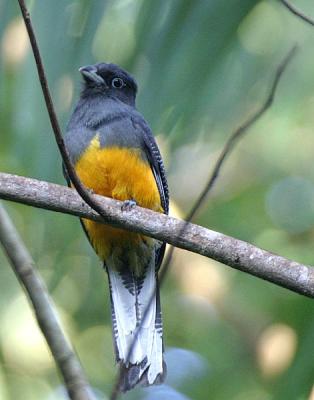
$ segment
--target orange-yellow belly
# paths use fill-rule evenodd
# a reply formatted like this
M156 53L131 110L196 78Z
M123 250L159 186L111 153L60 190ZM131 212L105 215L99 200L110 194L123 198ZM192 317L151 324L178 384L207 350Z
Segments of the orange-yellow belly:
M121 201L133 199L139 206L162 212L160 197L159 192L150 165L141 158L138 149L111 147L101 148L97 134L88 148L79 159L75 166L76 172L86 187L90 188L97 194L113 198ZM150 240L140 235L132 233L84 219L83 223L95 250L101 259L105 260L112 253L113 249L119 247L124 248L135 246L141 240Z

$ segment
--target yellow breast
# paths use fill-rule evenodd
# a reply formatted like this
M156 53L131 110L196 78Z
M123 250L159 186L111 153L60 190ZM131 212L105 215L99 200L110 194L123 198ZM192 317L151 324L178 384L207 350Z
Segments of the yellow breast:
M85 186L93 190L94 193L113 198L121 201L133 199L139 206L162 212L160 196L150 165L146 161L142 159L139 150L134 148L129 148L109 147L101 148L98 135L96 135L89 146L76 163L75 168L78 175ZM100 257L105 260L110 254L114 246L129 245L136 245L137 241L145 239L140 235L131 233L87 220L82 220L87 231L93 246Z

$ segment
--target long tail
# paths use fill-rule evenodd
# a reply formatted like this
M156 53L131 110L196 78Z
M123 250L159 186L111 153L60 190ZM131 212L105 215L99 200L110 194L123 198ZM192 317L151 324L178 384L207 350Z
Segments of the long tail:
M166 372L163 357L162 322L161 315L158 280L155 268L155 257L151 257L149 262L145 269L143 274L139 277L135 277L129 268L125 268L119 272L106 263L109 281L112 314L113 334L115 346L115 350L117 362L122 365L123 372L120 384L120 390L124 392L129 390L137 385L146 386L160 383L164 380ZM151 302L151 297L154 293L155 298Z

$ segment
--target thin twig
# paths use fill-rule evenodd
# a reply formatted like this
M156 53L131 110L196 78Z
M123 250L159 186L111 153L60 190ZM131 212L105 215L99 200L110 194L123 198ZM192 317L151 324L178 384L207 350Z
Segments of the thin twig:
M245 272L308 297L314 298L314 268L306 266L258 248L248 243L191 223L187 224L183 221L158 212L136 206L131 211L121 212L121 202L101 196L95 195L107 212L107 217L105 221L101 216L82 201L80 197L75 190L59 185L37 180L4 173L0 173L0 198L59 212L71 214L80 217L122 228L161 240L181 248L213 259L238 270ZM181 233L184 226L186 229Z
M283 73L291 60L297 51L297 44L290 49L290 50L286 56L277 68L270 90L263 105L250 117L234 131L226 143L203 190L187 215L185 219L187 223L193 220L195 216L202 206L209 193L214 186L223 165L227 158L235 147L237 143L254 123L270 108L274 100L275 93ZM170 264L174 252L174 248L170 248L164 261L163 270L167 270ZM164 274L162 270L162 278Z
M187 223L193 220L193 219L202 206L209 193L213 187L219 175L221 169L228 156L235 147L237 143L253 124L269 109L273 102L276 91L281 77L289 62L292 58L297 50L296 44L288 53L284 59L277 68L270 91L264 103L250 118L237 128L227 141L225 145L203 190L185 219ZM161 272L161 281L168 270L174 250L172 246L169 250L163 266L163 270Z
M85 202L92 208L105 218L106 216L105 212L100 205L100 204L81 182L72 164L67 150L65 145L59 123L56 114L50 93L48 84L36 37L33 28L29 12L25 4L24 0L18 0L29 37L33 53L35 60L39 78L46 105L56 142L58 146L61 156L69 177L74 187Z
M283 5L291 12L299 18L311 25L314 26L314 20L309 17L302 12L300 11L294 6L286 0L280 0Z
M95 397L87 382L80 364L73 350L62 329L56 316L55 308L49 296L46 286L36 271L34 262L3 206L0 203L0 242L4 249L18 279L24 287L33 306L37 321L50 349L63 378L70 398L74 400L94 400Z
M191 210L185 218L185 222L179 235L183 235L188 225L193 219L202 206L209 193L213 187L219 175L221 169L228 156L235 147L237 143L254 123L270 108L273 102L277 87L281 77L289 62L292 58L297 50L297 46L295 45L290 50L286 56L277 68L275 74L273 82L264 104L248 119L234 131L226 143L217 161L205 187L194 204ZM168 251L167 255L163 263L163 267L159 274L159 284L162 284L169 269L175 248L176 247L171 247ZM117 379L111 393L110 400L117 400L119 393L119 388L122 377L123 371L122 367L120 367ZM143 316L140 326L144 323L149 311L151 305L155 298L155 293L153 293L143 315ZM132 352L134 343L136 342L139 332L139 328L138 328L125 360L128 360Z
M206 198L213 187L217 179L223 164L231 152L235 147L237 143L248 130L272 105L278 85L282 75L290 61L296 53L297 45L293 46L277 68L270 90L264 103L257 111L235 130L226 143L217 161L205 187L193 206L186 218L187 221L191 221L203 204Z

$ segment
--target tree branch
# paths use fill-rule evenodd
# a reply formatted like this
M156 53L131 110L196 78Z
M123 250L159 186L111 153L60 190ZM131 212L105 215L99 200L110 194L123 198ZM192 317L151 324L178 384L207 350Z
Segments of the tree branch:
M305 22L313 26L314 26L314 20L309 17L302 12L297 9L296 7L291 4L286 0L280 0L281 3L292 13Z
M95 195L101 205L106 211L106 219L102 218L96 212L83 202L79 195L74 190L58 185L23 177L8 174L0 173L0 198L30 205L37 207L74 215L82 217L139 233L167 242L175 246L213 259L234 268L258 277L308 297L314 298L314 268L287 259L256 247L248 243L202 227L191 223L187 224L183 221L150 210L137 207L127 212L121 212L121 202ZM183 234L181 229L186 225Z
M71 181L77 191L84 201L98 213L97 220L102 216L100 222L106 221L116 226L127 227L123 222L120 226L119 215L111 216L107 209L103 207L103 200L98 196L91 195L81 182L76 173L72 165L66 148L63 139L61 131L51 98L45 73L35 35L32 26L30 16L25 4L24 0L18 0L31 43L41 85L52 127L59 150ZM198 209L205 198L217 177L222 164L227 155L234 146L235 142L239 139L242 134L270 105L278 82L285 65L283 65L282 71L278 70L277 82L275 81L270 97L269 104L265 104L265 109L255 115L253 119L249 122L247 126L241 127L239 131L228 141L221 159L217 163L217 171L215 170L212 179L201 195L199 199L188 218L188 222L193 216ZM187 235L189 230L192 225L182 222L176 233L178 242ZM153 233L138 231L157 238L159 233ZM54 209L55 205L48 202L48 208ZM166 275L167 267L162 270L162 276ZM137 231L131 222L130 230ZM265 279L268 278L253 272L252 273ZM168 239L163 239L161 235L161 240L167 240L169 243L173 243ZM291 288L289 281L285 287ZM188 248L174 243L173 244L181 247ZM167 258L170 262L171 255ZM87 207L81 203L81 207ZM237 269L242 269L239 265ZM240 260L239 256L236 260ZM201 253L201 251L195 251ZM230 265L236 267L235 265Z
M74 400L96 400L86 380L80 364L72 348L70 343L66 338L58 321L53 303L49 297L47 289L44 283L34 268L34 262L3 206L0 203L0 241L11 263L15 273L26 291L33 306L39 326L45 338L60 371L62 375L70 398Z
M55 113L48 86L40 54L28 11L23 0L18 0L20 5L23 17L27 28L31 43L37 67L39 77L46 103L51 123L54 133L62 158L71 181L79 194L85 201L89 205L102 216L104 221L112 219L107 214L107 210L102 207L102 201L96 196L91 195L80 181L72 165L64 143L58 121ZM249 121L247 126L241 127L227 143L225 149L225 153L222 153L222 159L218 160L217 167L218 169L214 171L213 178L203 192L188 218L188 222L200 207L218 175L219 170L229 152L231 151L235 143L242 135L245 130L259 118L266 109L271 105L277 84L284 69L293 52L291 54L283 64L282 69L278 69L274 85L270 94L269 103L265 105L265 109L262 108L260 112L253 116L252 121ZM180 229L177 233L179 237L185 235L189 227L186 223L183 223ZM168 262L162 272L161 280L166 274L171 255L168 256Z

